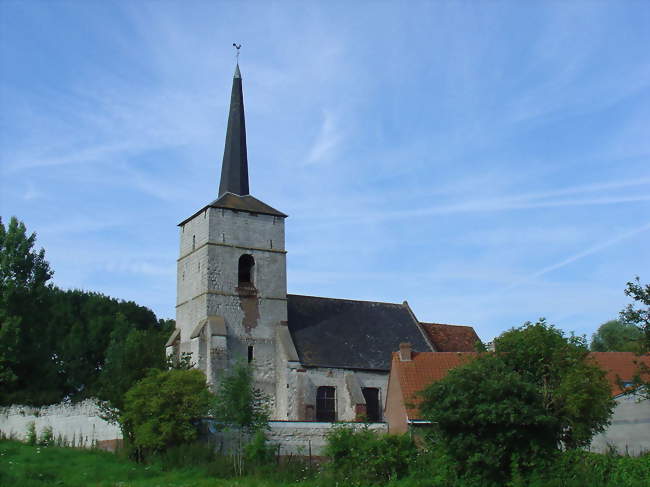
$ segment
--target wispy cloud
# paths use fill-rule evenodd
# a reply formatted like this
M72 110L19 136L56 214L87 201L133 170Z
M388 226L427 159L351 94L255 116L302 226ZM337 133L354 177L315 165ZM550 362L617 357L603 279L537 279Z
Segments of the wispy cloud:
M318 163L330 158L334 155L337 148L342 140L342 135L337 125L336 119L332 112L328 110L323 110L323 120L318 134L310 149L305 161L307 165Z
M497 292L497 294L502 294L514 288L533 281L542 276L551 272L569 265L586 257L593 255L634 236L650 230L650 221L648 223L591 246L586 249L571 255L554 264L547 266L525 277L514 282Z

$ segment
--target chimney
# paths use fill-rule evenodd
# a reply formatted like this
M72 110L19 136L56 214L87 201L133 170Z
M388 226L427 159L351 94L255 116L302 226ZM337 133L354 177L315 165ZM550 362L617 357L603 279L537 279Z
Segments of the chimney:
M411 344L409 343L400 343L399 350L400 361L411 361L412 359L412 355Z

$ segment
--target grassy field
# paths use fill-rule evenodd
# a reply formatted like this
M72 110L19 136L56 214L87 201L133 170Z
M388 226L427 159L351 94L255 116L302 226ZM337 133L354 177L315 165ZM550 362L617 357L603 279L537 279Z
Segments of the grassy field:
M253 477L244 477L240 479L220 479L212 472L200 467L164 471L163 466L160 462L149 465L140 465L108 452L67 448L30 446L14 441L0 441L0 486L17 487L55 486L76 487L96 486L143 487L178 487L182 486L193 487L278 487L288 483L275 480Z
M134 463L120 455L101 451L69 448L29 446L15 441L0 440L0 487L38 487L47 486L88 487L92 486L117 487L277 487L285 486L306 487L344 487L372 485L367 475L340 476L326 468L323 472L308 469L304 464L295 462L278 466L274 462L244 477L234 475L232 461L223 457L209 460L200 458L202 450L189 448L176 453L175 457L158 458L147 465ZM639 458L588 454L582 455L566 454L549 471L524 479L513 479L507 487L650 487L650 455ZM486 487L486 483L444 474L449 469L434 460L413 467L408 476L385 483L383 487ZM362 465L358 473L365 472Z

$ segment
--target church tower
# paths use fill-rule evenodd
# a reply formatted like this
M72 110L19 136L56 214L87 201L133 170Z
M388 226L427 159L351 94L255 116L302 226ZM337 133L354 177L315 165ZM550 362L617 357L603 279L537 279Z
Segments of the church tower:
M250 195L249 188L245 122L241 74L237 64L233 79L230 107L218 198L180 223L180 254L177 264L176 330L167 343L167 354L191 353L193 363L204 372L211 387L215 387L226 369L239 361L253 364L256 385L276 402L276 331L279 325L286 324L287 316L286 260L284 220L287 216Z

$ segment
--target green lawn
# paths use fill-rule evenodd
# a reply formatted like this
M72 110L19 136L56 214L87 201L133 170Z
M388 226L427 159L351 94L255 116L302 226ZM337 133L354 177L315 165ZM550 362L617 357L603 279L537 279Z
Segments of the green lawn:
M220 479L201 468L164 471L160 464L148 465L140 465L108 452L67 448L30 446L14 441L0 441L0 486L16 487L49 486L84 487L88 486L151 487L209 487L254 487L278 487L285 484L260 478L250 477L239 479Z

